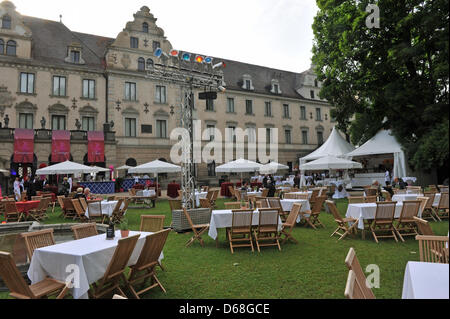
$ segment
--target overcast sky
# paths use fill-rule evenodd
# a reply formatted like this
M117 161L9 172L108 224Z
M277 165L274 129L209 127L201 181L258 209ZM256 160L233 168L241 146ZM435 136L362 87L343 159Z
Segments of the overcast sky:
M133 20L133 14L146 4L158 20L157 25L162 28L174 48L243 62L296 72L302 72L310 67L312 54L311 52L313 40L312 23L318 9L314 0L199 0L193 1L171 0L128 0L124 1L98 0L12 0L20 14L58 21L61 13L63 22L70 30L115 38L123 29L126 23Z

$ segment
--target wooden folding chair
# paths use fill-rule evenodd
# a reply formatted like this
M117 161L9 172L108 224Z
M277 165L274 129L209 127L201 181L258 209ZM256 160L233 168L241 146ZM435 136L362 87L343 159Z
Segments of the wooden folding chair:
M90 291L89 292L91 298L98 299L108 294L116 292L120 295L126 297L126 296L120 287L120 278L126 283L126 279L124 272L138 240L141 235L136 235L125 238L119 239L118 244L103 277L96 283L93 283Z
M31 261L33 254L35 249L55 245L54 234L53 236L54 229L47 229L39 231L24 233L20 234L24 240L28 258Z
M229 191L231 195L231 199L232 198L238 199L237 198L235 194L235 190L233 186L229 185L228 188Z
M366 278L362 268L359 262L354 249L350 248L345 260L345 263L348 269L353 272L356 278L359 283L361 294L361 299L375 299L375 296L372 291L370 287L368 287Z
M348 203L351 204L356 204L365 203L365 197L363 196L349 196L348 199Z
M318 197L317 197L310 212L309 213L310 217L307 217L307 224L311 226L315 229L317 229L316 226L320 226L324 228L325 228L325 225L320 222L319 217L324 203L327 198L327 196L320 196Z
M71 227L72 231L73 231L75 240L77 240L81 239L98 235L97 226L96 228L96 223L90 223L88 224L84 224L76 225Z
M268 192L269 194L269 189L263 189L262 192L261 197L266 198L267 198Z
M56 295L56 299L63 299L68 291L68 286L64 283L51 278L47 278L32 285L28 285L17 267L12 255L9 253L0 251L0 276L10 291L9 296L18 299L46 299L51 296Z
M86 202L87 206L88 216L89 214L89 220L91 220L102 223L106 220L107 216L103 214L102 210L101 201L89 201L91 202ZM82 207L84 212L86 210L83 206L81 199L80 200L80 204Z
M297 199L297 198L296 194L289 193L285 193L287 194L284 194L284 199Z
M377 196L377 194L378 190L375 188L366 188L365 191L366 197L371 196Z
M281 251L280 242L279 244L280 237L278 229L279 221L279 209L275 208L264 208L258 209L259 215L259 221L258 226L254 229L253 233L255 241L257 246L258 252L260 252L260 247L275 246Z
M400 189L394 188L394 193L395 195L400 194L406 194L406 189Z
M239 202L225 202L224 205L225 205L225 209L232 210L240 210L241 208L241 203Z
M183 212L194 234L194 236L186 243L186 247L189 247L195 240L199 241L202 247L204 247L204 242L201 236L209 229L209 223L207 224L193 224L192 220L189 213L187 212L186 208L183 208Z
M350 218L342 218L337 208L335 203L333 201L327 200L325 203L328 207L334 218L334 219L338 226L336 230L332 233L330 237L333 237L334 235L338 235L339 237L338 241L344 238L348 235L350 234L357 233L357 226L359 221L358 219ZM352 223L351 227L348 223ZM342 231L343 233L339 232Z
M434 233L428 221L425 220L418 217L414 217L418 231L419 235L432 236L434 236Z
M370 230L373 236L377 244L378 242L378 238L389 238L393 237L398 243L395 233L395 229L393 223L395 214L396 202L376 202L377 207L376 209L375 218L370 226ZM387 234L385 235L376 235L376 233L391 233L392 235Z
M416 239L419 243L420 262L439 263L449 263L449 236L430 236L418 235Z
M204 198L201 198L199 199L200 203L200 207L203 208L210 208L210 209L212 208L211 203L208 199Z
M72 198L67 197L63 197L65 198L62 198L63 206L64 218L67 219L67 218L74 219L77 215L77 213L74 206L73 207Z
M141 215L140 231L143 232L150 232L154 233L163 230L164 226L165 215Z
M411 194L422 194L422 188L419 186L407 186L407 192L409 192Z
M316 199L319 195L320 191L320 189L314 188L312 190L312 194L310 199L309 200L311 205L314 205L314 203Z
M290 213L289 214L287 220L282 225L282 229L280 233L280 240L282 235L284 238L281 244L283 244L287 241L290 240L294 242L296 244L298 244L298 241L292 236L292 232L295 226L299 213L301 210L302 204L300 203L294 203Z
M227 229L227 235L230 247L231 253L234 254L234 248L250 247L254 253L254 249L252 239L252 226L253 210L245 209L232 210L232 227Z
M139 296L152 289L158 286L165 293L167 292L156 276L156 271L155 267L159 264L159 258L171 229L166 229L147 236L139 258L135 265L130 266L130 273L126 283L127 286L137 300L141 298ZM138 291L136 291L136 285L140 283L146 287ZM150 285L146 286L146 281L149 277L152 281Z
M363 288L362 287L365 283L360 282L356 277L356 275L354 271L350 270L348 274L348 276L344 293L344 296L348 299L366 299L363 292Z
M382 192L382 196L384 197L385 201L392 201L392 199L391 195L388 191L384 190L380 191Z
M218 198L219 192L219 190L214 190L213 193L212 197L210 201L211 205L212 208L216 208L217 207L216 202Z
M449 193L447 192L441 192L441 195L438 207L433 207L433 208L435 215L438 219L440 221L443 219L448 219L449 217Z
M365 199L365 203L376 203L377 201L377 196L366 196Z
M201 188L201 192L208 192L209 190L209 186L202 186Z
M438 193L438 190L436 185L429 185L428 188L429 189L428 192L437 193Z
M121 207L124 201L122 198L118 200L115 206L111 215L110 220L115 224L119 224L122 222L126 209L121 209ZM103 215L103 219L102 223L107 220L107 215Z
M14 200L8 200L6 201L2 201L4 208L5 215L5 219L7 223L12 222L20 222L24 217L23 213L18 212L16 204Z
M46 212L49 206L49 204L51 200L50 198L44 198L42 199L41 199L37 208L28 211L28 215L32 217L35 220L39 222L45 218L47 217Z
M79 198L80 204L81 206L84 211L88 210L88 204L85 198L81 197Z
M274 208L278 209L280 217L281 218L283 222L285 222L289 214L289 212L285 212L282 207L281 202L279 197L269 197L267 198L268 208Z
M79 219L81 222L88 221L88 219L85 214L85 212L81 206L80 201L77 199L72 199L71 201L76 213L76 217L75 215L73 219Z
M306 194L294 194L296 195L296 199L304 200L308 200L309 202L309 196L306 192Z
M182 205L181 200L174 199L170 199L168 200L170 208L171 211L176 210L178 210L182 209Z
M269 208L269 203L268 205L267 197L255 197L255 206L258 208Z
M418 235L417 228L416 220L413 218L418 216L421 203L421 200L413 200L411 201L403 201L402 211L397 223L394 227L397 234L402 241L405 242L403 236L414 236Z
M449 190L449 186L447 185L438 185L439 189L441 193L443 192L447 192L448 194Z
M433 208L433 205L436 193L429 192L425 192L423 197L429 198L425 206L423 207L422 212L422 219L428 220L432 219L434 221L438 221L439 216L435 216L435 212Z

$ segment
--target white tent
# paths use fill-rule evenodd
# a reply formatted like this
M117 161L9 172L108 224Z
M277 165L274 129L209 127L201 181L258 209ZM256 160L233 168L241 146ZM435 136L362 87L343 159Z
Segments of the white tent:
M390 130L381 130L377 135L361 146L353 151L347 154L348 157L354 157L375 155L384 154L394 154L394 160L393 177L401 178L406 176L406 162L405 155L401 146L397 140L392 134Z
M96 171L95 173L102 172L109 172L110 170L106 168L95 166L91 167L97 170Z
M263 165L255 162L243 159L238 159L238 160L230 162L226 164L216 167L216 172L229 173L237 173L254 172L259 170Z
M289 167L285 165L275 162L271 162L267 164L262 166L259 171L260 171L261 174L273 174L277 172L279 170L285 170L289 169Z
M134 167L132 167L127 165L123 165L125 166L122 166L118 168L115 169L117 170L128 170L132 168Z
M132 168L128 169L128 172L132 174L135 173L140 174L149 173L153 173L156 175L157 179L156 185L158 188L159 181L158 174L161 173L172 173L181 172L181 167L173 164L157 160Z
M360 163L341 158L338 158L334 156L325 156L314 161L301 165L300 168L302 171L325 170L332 170L349 169L362 168L362 165Z
M95 173L98 171L95 168L72 162L68 161L60 163L54 165L43 168L36 171L36 175L53 175L62 174L60 175L67 174L84 174Z

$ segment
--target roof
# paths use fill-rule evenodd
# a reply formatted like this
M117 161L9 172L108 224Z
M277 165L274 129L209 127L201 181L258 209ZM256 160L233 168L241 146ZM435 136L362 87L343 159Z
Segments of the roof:
M332 156L339 157L344 155L356 149L349 143L339 134L338 130L334 126L333 130L328 139L321 147L312 153L300 159L304 161L309 160L313 160L321 158L327 156Z
M401 146L397 140L392 134L390 130L380 130L374 137L358 148L351 152L346 155L352 157L369 155L384 154L399 153L403 152Z

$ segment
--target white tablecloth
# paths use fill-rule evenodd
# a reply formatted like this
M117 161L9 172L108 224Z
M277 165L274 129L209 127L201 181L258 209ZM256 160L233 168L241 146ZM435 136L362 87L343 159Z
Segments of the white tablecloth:
M253 196L260 197L262 196L262 192L250 191L252 192L247 192L247 196Z
M397 194L392 197L392 201L402 202L406 200L416 200L418 196L419 197L424 195L422 194Z
M197 207L200 207L200 199L206 199L207 197L208 192L195 192L195 198Z
M376 207L377 207L376 203L363 203L359 204L349 204L346 215L347 218L352 218L359 219L358 228L362 230L364 229L364 220L371 219L375 218L376 211ZM399 218L401 213L402 207L402 202L397 202L395 210L395 215L394 213L395 218ZM422 215L419 211L419 217Z
M405 272L402 295L402 299L449 299L449 264L430 263L422 262L410 262L407 264Z
M341 192L339 192L338 185L335 189L335 193L333 195L333 199L340 199L347 198L348 196L348 194L346 189L343 185L343 187Z
M119 201L102 201L101 204L101 214L104 215L111 217L114 209L118 202ZM100 213L99 208L99 204L97 203L88 203L88 208L85 212L86 217L90 218L89 217L89 211L98 214ZM121 206L122 209L124 206L124 202Z
M106 240L106 234L100 235L41 248L35 250L27 274L33 284L38 282L46 278L46 276L65 282L68 277L75 274L74 267L76 267L79 277L79 282L74 282L74 286L71 293L75 299L87 299L88 295L89 285L97 281L103 277L118 244L118 240L121 239L120 231L116 231L114 240ZM130 231L129 236L140 234L140 237L128 263L128 266L135 264L137 261L145 242L145 238L152 233L138 232ZM161 253L160 260L165 256Z
M156 194L155 190L141 190L136 192L136 196L141 197L155 197L156 195Z
M310 199L312 195L312 191L307 191L309 192L290 192L286 194L290 194L299 195L308 194L308 199Z
M284 200L280 200L283 211L288 212L290 212L292 208L294 203L301 203L302 205L301 212L306 211L311 209L310 206L309 201L300 199L282 199Z
M218 233L218 228L228 228L232 226L232 210L213 210L211 215L210 226L208 234L212 239L217 239ZM252 225L257 226L259 223L259 212L256 210L253 212ZM281 231L282 225L281 218L278 222L279 224L279 231Z

